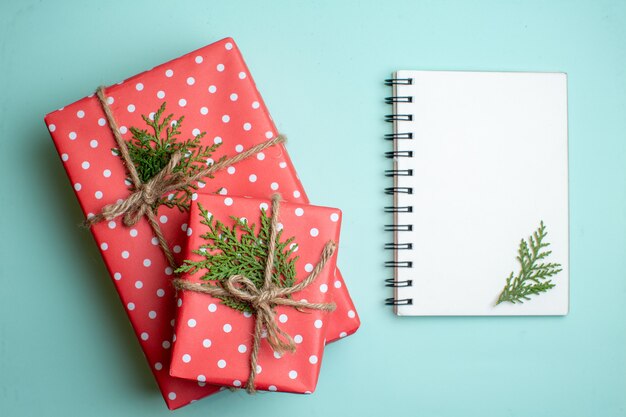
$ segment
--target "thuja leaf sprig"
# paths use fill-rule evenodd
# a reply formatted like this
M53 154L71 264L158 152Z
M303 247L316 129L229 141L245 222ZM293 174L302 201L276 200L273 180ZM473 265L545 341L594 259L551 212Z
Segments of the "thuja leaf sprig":
M204 258L198 261L186 260L175 272L193 274L201 271L205 273L200 279L212 282L205 285L221 287L232 275L243 275L252 281L257 288L261 288L264 283L264 276L268 253L268 243L270 239L271 218L267 213L265 209L261 209L260 225L251 224L244 218L230 217L234 223L230 227L213 217L202 205L197 204L202 218L201 223L208 227L208 231L200 236L207 242L192 252ZM274 265L272 273L272 280L277 287L290 287L295 284L296 274L295 265L299 257L293 255L297 248L293 237L282 240L283 231L277 231ZM240 311L254 312L251 306L244 302L227 297L220 297L223 304Z
M201 132L193 137L182 141L178 140L184 119L184 115L175 120L173 114L164 115L166 108L166 101L159 108L152 116L141 115L148 128L144 129L136 127L129 127L133 137L127 143L129 154L136 168L139 178L144 184L165 168L174 153L181 152L182 158L173 170L173 173L182 173L186 176L192 176L201 169L206 167L211 156L221 144L202 146L200 142L207 132ZM154 203L153 210L163 204L169 207L176 207L182 211L188 210L193 193L198 188L196 184L191 184L185 187L159 199ZM112 150L119 156L119 149Z
M538 229L529 237L528 242L523 239L520 241L517 259L520 265L520 270L516 276L511 272L501 293L495 305L497 305L503 302L522 303L526 300L530 300L529 296L539 294L547 291L555 286L550 278L562 271L561 264L557 263L546 263L541 261L548 257L553 251L545 250L550 244L544 241L547 234L546 228L542 220Z

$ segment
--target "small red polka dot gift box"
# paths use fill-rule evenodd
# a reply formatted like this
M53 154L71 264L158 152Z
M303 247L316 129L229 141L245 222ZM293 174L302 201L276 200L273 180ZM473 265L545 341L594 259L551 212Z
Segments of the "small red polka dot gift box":
M179 293L170 374L174 376L219 385L259 390L305 393L314 391L318 378L326 337L327 326L334 306L334 271L339 234L341 212L337 209L301 204L240 197L201 195L191 209L188 230L191 230L184 253L185 261L179 270L184 273L175 283ZM274 291L287 291L284 295L266 295ZM271 235L274 224L276 236ZM272 241L277 246L271 249Z
M45 121L83 211L92 224L90 228L131 322L134 330L168 407L174 409L219 391L220 387L172 377L169 373L174 316L176 311L173 285L173 269L184 260L181 254L188 232L188 206L203 192L268 198L278 190L285 200L306 204L308 200L275 126L234 41L227 38L139 74L48 114ZM336 270L336 282L332 289L337 309L327 322L327 340L332 341L352 333L359 327L359 317L345 318L355 308L340 273ZM202 171L210 167L221 169L207 173ZM174 189L170 187L182 181L182 187Z

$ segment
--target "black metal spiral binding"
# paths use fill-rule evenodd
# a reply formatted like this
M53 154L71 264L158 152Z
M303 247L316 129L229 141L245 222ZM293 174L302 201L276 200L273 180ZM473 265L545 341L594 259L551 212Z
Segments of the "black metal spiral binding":
M412 85L413 83L413 79L411 78L393 78L391 79L385 79L385 85L389 86L398 85Z
M407 169L409 170L385 170L385 176L389 177L400 176L412 176L413 174L413 170L411 169Z
M397 232L408 232L413 230L413 226L411 225L410 225L390 224L392 225L385 225L384 227L384 231Z
M385 140L389 140L408 139L413 139L413 135L411 131L407 133L397 133L385 134L384 136Z
M413 156L413 152L411 151L387 151L389 152L385 152L385 157L389 159L396 158L405 157L412 158Z
M383 209L387 213L409 213L413 212L413 207L411 206L388 206Z
M413 299L405 299L387 298L385 302L386 305L395 306L408 305L412 305L413 303Z
M414 264L410 261L388 261L384 263L386 267L395 268L412 268Z
M409 187L388 187L384 189L385 193L385 194L389 195L398 194L413 194L413 188Z
M405 121L412 121L413 119L413 115L411 114L388 114L390 115L385 115L385 120L386 122Z
M412 280L407 280L397 281L393 278L390 278L385 280L386 284L384 285L387 287L399 288L400 287L411 287L413 282Z
M401 114L393 113L385 116L385 121L392 123L413 121L413 114ZM385 98L385 103L394 105L394 111L397 104L413 103L413 97L393 95ZM413 158L413 151L394 149L396 150L385 152L384 156L389 159L404 158ZM413 187L394 186L384 188L384 193L388 195L405 194L413 194ZM398 243L396 237L396 241L392 243L386 243L383 247L387 250L400 251L413 249L413 243ZM395 288L408 287L413 286L413 280L398 280L395 278L386 279L386 286ZM385 140L412 140L413 136L412 132L396 132L384 135ZM395 169L385 170L385 176L390 177L413 176L413 169ZM413 230L413 226L409 224L391 224L384 227L385 231L400 232L409 232ZM392 268L413 268L413 261L394 260L385 262L385 267ZM389 86L408 85L413 85L413 78L393 78L385 80L385 85ZM409 213L413 212L413 206L395 206L385 206L384 211L388 213ZM384 304L393 306L412 305L414 300L410 298L401 299L392 298L387 298Z
M386 243L384 246L385 249L392 250L411 250L412 248L412 243Z
M385 104L402 103L412 103L413 96L391 96L385 98Z

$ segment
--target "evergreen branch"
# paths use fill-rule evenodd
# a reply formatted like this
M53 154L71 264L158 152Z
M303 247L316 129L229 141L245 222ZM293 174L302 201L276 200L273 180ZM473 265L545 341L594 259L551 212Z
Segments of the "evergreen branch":
M198 204L201 217L201 224L207 226L207 231L199 236L206 241L194 253L204 258L198 261L186 260L175 272L194 273L203 272L202 280L211 281L208 285L221 287L232 275L243 275L252 281L257 288L261 288L264 283L264 277L269 248L269 243L271 232L271 218L264 209L261 209L260 225L251 224L244 219L232 216L233 226L228 226L213 217L202 205ZM272 280L278 287L290 287L295 284L296 276L295 266L299 257L293 255L297 247L294 243L294 236L282 241L282 230L277 233L274 266L272 273ZM240 311L253 311L249 304L229 297L220 297L223 304Z
M520 241L517 259L520 264L520 270L515 277L512 271L507 279L504 287L495 305L497 305L503 302L522 303L526 300L530 300L530 295L536 295L547 291L555 286L550 278L562 271L561 263L539 263L539 261L549 256L553 252L549 250L543 250L551 244L543 241L547 235L546 228L542 220L538 229L529 237L528 242L523 239Z
M174 114L169 114L163 117L166 107L166 101L159 108L151 117L142 115L144 121L149 129L143 129L136 127L129 127L132 137L127 144L129 154L136 168L140 180L144 183L148 181L160 172L169 162L173 153L180 152L183 157L173 170L173 173L182 173L186 176L192 176L206 167L207 161L221 144L216 144L209 146L201 146L201 140L207 133L202 132L192 138L181 141L177 141L184 120L184 116L174 120ZM196 184L191 184L185 187L159 199L155 203L153 209L161 205L165 205L171 208L175 207L182 211L188 210L194 193L198 188ZM119 156L119 149L112 149Z

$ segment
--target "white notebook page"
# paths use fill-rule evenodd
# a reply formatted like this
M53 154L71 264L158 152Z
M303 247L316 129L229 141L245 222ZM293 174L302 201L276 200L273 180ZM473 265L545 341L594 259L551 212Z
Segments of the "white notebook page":
M396 280L412 280L413 286L395 289L397 299L412 299L412 304L395 307L398 315L566 315L569 309L567 109L567 79L564 73L460 72L438 71L398 71L395 78L413 78L413 85L396 85L395 96L412 96L412 103L395 103L394 114L413 114L413 120L395 122L395 132L413 132L413 140L397 140L397 150L413 150L413 158L396 158L396 169L413 169L413 177L396 177L396 185L413 187L413 194L396 194L395 206L413 206L412 213L397 213L396 224L413 224L412 232L396 232L396 242L411 242L414 249L397 251L397 260L412 261L412 268L395 268ZM561 263L563 270L551 279L557 286L544 293L533 296L522 304L495 304L509 274L520 270L516 257L520 239L527 239L538 227L541 220L545 223L552 253L545 261Z

